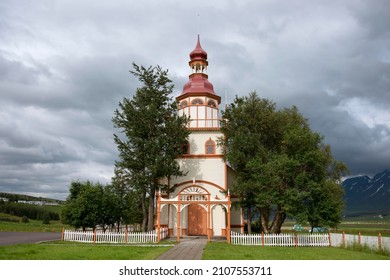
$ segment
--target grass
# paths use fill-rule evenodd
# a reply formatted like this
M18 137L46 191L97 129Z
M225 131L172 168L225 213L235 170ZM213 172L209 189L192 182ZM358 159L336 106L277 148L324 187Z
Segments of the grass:
M62 205L45 205L41 206L42 208L55 213L60 214L61 214L62 209Z
M172 243L162 243L163 246L112 245L106 244L85 244L57 241L38 244L23 244L7 246L0 246L0 260L153 260L161 254L172 248ZM390 260L390 255L384 255L360 248L352 247L348 249L329 247L271 247L249 246L230 245L225 242L211 242L207 244L203 254L203 260Z
M35 220L29 219L29 223L21 223L21 217L0 213L0 218L7 218L15 220L19 220L19 222L13 222L5 221L0 219L0 231L5 232L12 232L16 231L21 232L61 232L63 227L70 228L69 226L63 224L59 221L50 221L50 224L44 225L41 220Z
M56 242L54 243L30 244L24 244L8 246L0 246L0 259L6 260L126 260L150 260L154 259L161 254L172 247L155 247L115 245L99 245L62 242ZM390 260L389 254L381 254L357 247L353 247L348 249L329 247L301 247L297 248L293 247L271 247L249 246L230 245L223 242L213 242L207 244L203 256L203 260L259 260L263 259L268 260ZM378 235L379 231L384 236L390 236L390 219L382 220L346 220L341 223L337 230L332 230L332 232L340 232L344 231L347 234L356 234L360 231L362 235ZM61 232L63 225L60 221L50 221L50 225L43 225L41 220L32 220L28 223L0 221L0 231L43 232ZM283 232L290 231L294 223L290 221L284 224ZM20 220L20 217L0 213L0 217L6 217ZM70 227L65 225L65 229Z
M357 235L359 232L363 235L373 235L377 236L380 232L382 236L390 236L390 222L386 221L387 222L381 222L369 221L353 222L343 221L337 229L331 231L335 233L340 233L344 231L347 234L353 234Z
M359 251L333 247L301 247L297 248L293 247L272 247L250 246L231 245L224 242L215 242L211 243L208 243L203 254L203 260L390 260L390 256L371 252Z
M56 242L54 243L28 244L23 244L8 246L0 246L0 259L3 260L152 260L166 251L172 248L171 246L146 246L104 245L64 243L65 242Z
M356 235L360 232L363 235L374 236L378 236L379 232L384 237L390 237L390 218L386 217L382 219L377 218L375 219L371 217L361 217L359 218L350 218L344 219L336 229L331 229L331 232L336 233L342 233L343 231L347 234L352 234ZM292 221L288 221L283 224L282 231L285 232L291 232L292 227L296 222ZM304 225L304 230L307 232L309 229L309 225Z

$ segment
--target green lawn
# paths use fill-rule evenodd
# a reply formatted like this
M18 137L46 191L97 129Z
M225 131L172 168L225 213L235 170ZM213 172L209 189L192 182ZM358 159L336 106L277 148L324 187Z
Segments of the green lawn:
M264 247L258 246L250 246L230 245L224 242L213 242L207 244L203 254L203 259L206 260L390 260L390 256L367 252L363 252L333 247L272 247L268 246Z
M173 247L169 246L145 246L105 245L79 244L59 242L53 243L31 244L23 244L8 246L0 246L0 259L3 260L151 260Z
M0 221L0 231L5 232L11 232L15 231L24 232L61 232L64 225L59 221L50 221L50 224L46 225L43 224L42 221L38 220L29 220L29 223L16 222ZM70 227L65 225L65 229Z
M353 218L355 219L349 218L344 220L338 225L337 229L331 229L331 232L336 233L342 233L343 231L347 234L352 234L356 235L360 232L363 235L378 236L379 232L383 237L390 236L390 218L387 217L382 219L377 219L366 217L361 217L359 218ZM291 232L292 227L296 222L292 221L288 221L283 224L282 230L285 234L285 232ZM310 227L306 224L304 226L304 231L308 231Z
M170 249L172 244L166 243L161 246L99 245L62 242L49 242L40 244L24 244L8 246L0 246L0 259L5 260L151 260ZM347 249L328 247L270 247L230 245L225 242L212 242L207 244L203 256L203 260L390 260L390 255L382 255L377 253L363 252Z

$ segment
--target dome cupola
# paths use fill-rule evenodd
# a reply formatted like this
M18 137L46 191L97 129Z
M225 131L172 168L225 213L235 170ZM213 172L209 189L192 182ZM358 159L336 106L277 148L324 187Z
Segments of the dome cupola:
M198 34L197 44L195 48L190 54L190 59L193 60L207 60L207 52L201 47L200 40L200 35Z
M186 115L190 118L190 122L188 126L189 129L198 130L196 129L205 130L203 129L214 130L219 129L219 111L218 106L221 101L221 97L214 92L214 88L211 82L209 82L208 77L206 73L208 64L207 57L207 52L201 47L200 40L200 36L198 35L196 47L190 54L190 59L189 64L191 71L188 82L184 85L182 93L176 98L179 104L179 115Z

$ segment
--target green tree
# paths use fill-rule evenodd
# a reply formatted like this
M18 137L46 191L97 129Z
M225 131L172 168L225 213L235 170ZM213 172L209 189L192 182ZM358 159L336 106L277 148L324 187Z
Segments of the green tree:
M264 232L279 233L282 225L287 215L299 218L301 220L309 220L314 214L309 207L317 207L318 213L322 218L318 221L324 222L327 218L315 204L326 199L324 195L316 195L317 192L324 194L329 186L341 189L337 181L345 166L332 158L330 148L322 143L323 137L309 128L308 121L293 107L277 111L274 103L268 100L259 98L255 92L246 97L237 97L232 104L227 107L223 114L223 120L221 129L225 136L219 143L225 147L225 158L236 172L236 179L233 191L240 196L243 204L250 209L257 208L260 212L260 222ZM342 203L335 198L334 203ZM338 212L333 210L333 214Z
M344 190L340 187L341 175L347 171L345 165L339 162L335 162L334 165L329 168L328 176L324 183L324 184L311 188L309 197L304 201L301 209L303 210L297 218L303 221L308 221L311 227L312 232L313 228L322 226L335 227L341 222L343 212L345 204L343 199L344 195Z
M75 181L71 183L70 189L70 193L62 209L61 218L64 223L74 226L76 228L82 228L84 231L87 227L95 229L97 225L105 226L106 224L108 214L107 209L109 206L105 200L104 202L104 187L99 183L95 184L89 181L83 182Z
M236 98L232 104L230 104L222 114L221 129L225 136L219 140L219 144L224 147L224 156L235 172L235 180L233 192L240 196L241 205L248 214L248 231L251 232L251 213L255 208L259 206L255 199L258 194L258 188L252 166L255 161L262 161L267 159L271 151L277 147L281 132L277 123L278 121L275 115L275 104L268 100L264 99L259 99L255 93L252 93L247 97ZM263 214L269 205L267 204L261 207Z
M129 180L121 173L119 169L115 169L115 176L113 177L112 184L113 191L115 194L115 205L117 206L115 214L118 231L121 224L142 224L143 218L141 208L142 210L142 205L139 194L136 189L132 189L129 184Z
M186 128L187 119L177 115L177 104L171 98L173 87L168 76L168 71L163 69L159 66L146 68L133 63L134 70L129 72L142 83L142 87L136 89L136 93L131 100L125 97L119 104L119 109L115 110L113 121L115 127L121 129L121 136L114 134L114 138L118 148L120 158L116 163L116 169L120 171L121 176L126 178L129 187L139 195L143 216L142 230L152 230L154 226L154 207L155 193L161 185L161 179L166 177L183 175L176 160L182 152L182 146L188 137L188 132Z

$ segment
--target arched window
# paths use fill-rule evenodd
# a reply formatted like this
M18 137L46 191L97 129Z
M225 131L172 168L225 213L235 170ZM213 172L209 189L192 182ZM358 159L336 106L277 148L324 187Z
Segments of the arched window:
M210 139L206 141L205 146L206 154L215 154L216 152L216 146L214 141L209 138Z
M191 104L194 105L203 105L204 103L202 102L204 101L198 98L193 100L192 100Z
M181 109L187 106L188 106L188 102L185 100L181 102L179 106L179 109Z
M216 107L216 103L212 100L209 100L207 104L208 106L216 108L214 107Z
M185 155L190 154L190 145L188 141L186 141L182 146L182 154Z

